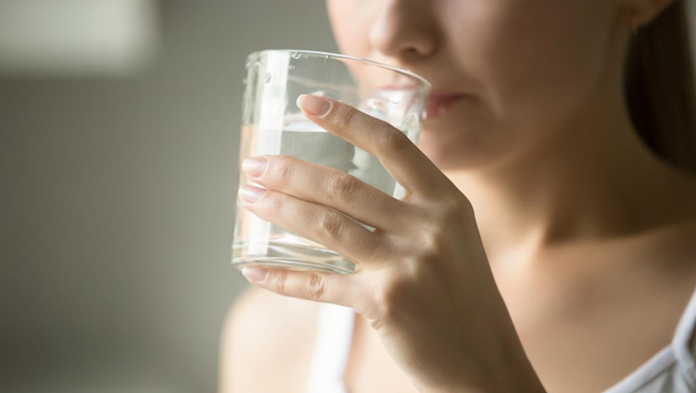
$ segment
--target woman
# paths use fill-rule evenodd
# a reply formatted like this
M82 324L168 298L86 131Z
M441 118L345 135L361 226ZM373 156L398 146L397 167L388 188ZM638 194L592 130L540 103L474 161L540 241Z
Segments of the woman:
M408 198L400 202L338 172L282 157L268 157L244 169L269 191L247 186L240 191L246 207L258 216L320 242L357 262L357 273L349 276L276 270L247 270L244 275L255 285L234 305L223 333L221 391L234 393L323 391L378 392L696 392L693 329L696 318L696 181L684 168L694 168L694 97L683 2L667 0L542 1L536 0L328 0L329 15L341 52L409 68L434 83L434 93L417 149L395 130L340 103L305 97L299 102L311 121L376 155L408 191ZM347 364L330 367L331 355L317 360L318 335L331 334L315 327L313 318L326 303L355 309L355 325L347 340L328 340L345 344ZM318 388L308 376L324 365L336 377ZM371 233L331 209L379 228Z

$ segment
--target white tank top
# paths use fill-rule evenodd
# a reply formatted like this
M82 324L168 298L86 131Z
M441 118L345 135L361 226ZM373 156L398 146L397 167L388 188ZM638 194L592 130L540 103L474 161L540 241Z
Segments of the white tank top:
M695 291L681 317L671 343L626 377L602 393L696 393L696 366L695 357L690 348L690 339L693 335L696 321L696 291ZM317 331L314 350L306 393L349 393L343 382L343 375L350 351L355 313L351 308L326 303L322 303L317 314Z

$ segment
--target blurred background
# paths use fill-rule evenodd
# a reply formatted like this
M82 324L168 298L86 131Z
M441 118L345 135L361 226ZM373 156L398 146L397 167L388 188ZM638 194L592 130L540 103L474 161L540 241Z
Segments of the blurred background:
M225 312L247 281L230 265L238 143L245 56L256 49L294 48L336 51L323 0L0 0L0 327L0 392L214 392L217 384L218 341Z
M323 0L0 0L0 313L0 392L215 392L217 383L218 341L225 312L247 283L230 264L238 143L245 56L252 51L269 48L294 48L336 51Z

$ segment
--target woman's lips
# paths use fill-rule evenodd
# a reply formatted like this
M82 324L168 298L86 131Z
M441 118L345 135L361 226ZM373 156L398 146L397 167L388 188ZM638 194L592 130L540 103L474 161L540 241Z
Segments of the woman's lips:
M426 102L426 108L425 120L436 118L444 113L449 106L463 98L469 98L473 96L468 93L451 93L440 91L431 91ZM384 90L407 90L414 87L413 85L390 85L381 87Z
M426 120L435 118L443 114L449 106L451 106L455 102L470 95L462 93L439 93L435 92L430 94L426 103Z

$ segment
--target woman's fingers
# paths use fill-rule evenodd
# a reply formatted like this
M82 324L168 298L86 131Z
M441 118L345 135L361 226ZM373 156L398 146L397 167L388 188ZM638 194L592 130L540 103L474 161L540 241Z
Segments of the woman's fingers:
M288 156L259 156L244 161L243 168L252 169L246 172L253 181L267 188L281 192L309 202L327 206L340 211L358 221L387 232L397 232L402 229L413 219L411 211L403 201L398 200L345 172L311 163ZM247 165L254 161L257 165Z
M336 210L299 199L283 193L247 185L240 190L240 196L246 208L259 217L275 224L295 234L319 243L349 259L357 265L376 262L389 253L391 242L385 234L370 231ZM254 193L258 199L254 202Z
M298 100L298 105L309 119L329 132L363 149L378 159L395 179L400 184L409 192L422 196L434 198L441 197L445 191L450 190L453 185L416 145L412 143L404 133L385 122L368 115L349 105L314 95L301 95Z
M363 309L366 302L361 300L371 293L362 288L363 281L358 274L346 275L313 271L305 272L286 269L279 269L252 266L243 268L242 272L247 279L254 284L281 295L309 300L335 304L350 307L357 311Z

